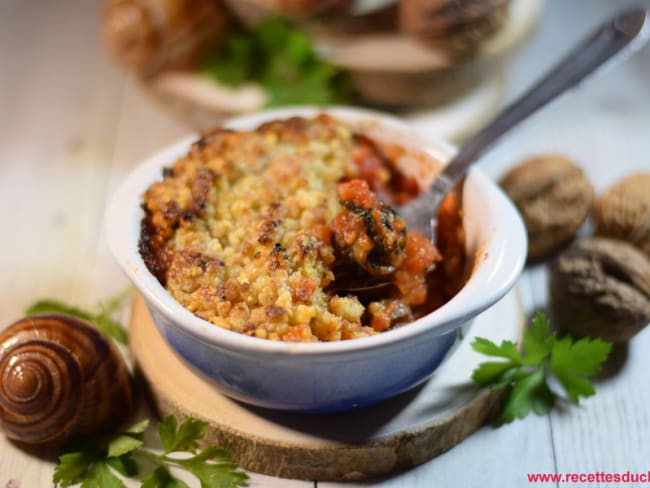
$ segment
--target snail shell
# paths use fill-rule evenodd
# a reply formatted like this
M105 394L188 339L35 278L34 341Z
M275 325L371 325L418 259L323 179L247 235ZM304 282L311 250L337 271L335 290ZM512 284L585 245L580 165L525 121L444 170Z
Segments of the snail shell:
M106 0L103 16L102 27L103 36L107 49L118 63L131 71L143 76L151 76L164 69L182 69L194 67L219 47L231 23L230 17L221 4L220 0Z
M297 20L316 16L320 14L332 14L340 16L345 13L352 2L351 0L224 0L224 3L236 18L246 26L252 27L266 19L279 16Z
M500 29L506 21L510 0L400 0L399 5L398 23L400 31L443 50L457 61L473 57L481 44Z
M79 319L67 315L49 314L25 318L11 325L0 334L0 422L7 436L11 439L29 444L55 443L67 439L105 433L119 427L133 411L135 402L132 378L119 352L110 339L91 325Z

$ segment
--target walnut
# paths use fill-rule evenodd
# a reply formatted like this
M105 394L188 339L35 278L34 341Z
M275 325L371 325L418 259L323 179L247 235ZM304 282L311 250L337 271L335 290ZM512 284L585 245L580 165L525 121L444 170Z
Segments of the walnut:
M529 159L514 168L503 177L500 183L505 192L509 195L519 210L524 220L527 231L529 243L528 255L529 259L537 259L553 252L572 240L578 230L588 216L592 206L594 195L593 188L580 168L565 157L558 155L544 155Z
M601 197L596 203L594 211L597 235L614 238L627 241L639 248L650 258L650 173L637 173L628 176L612 185Z
M597 337L615 342L626 342L650 322L650 259L633 246L622 241L596 237L579 241L558 256L550 271L550 285L551 307L560 329L576 337Z

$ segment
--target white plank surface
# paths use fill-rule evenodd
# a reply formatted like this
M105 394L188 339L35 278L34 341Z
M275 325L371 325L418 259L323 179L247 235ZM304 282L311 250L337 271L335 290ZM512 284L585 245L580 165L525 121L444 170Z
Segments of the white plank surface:
M127 284L109 256L101 233L105 200L122 177L142 157L185 133L186 129L150 101L106 59L97 36L99 0L0 0L0 225L2 239L0 261L0 327L18 318L33 299L49 296L87 306ZM563 409L543 418L534 417L496 429L487 426L449 452L421 466L388 479L350 486L423 487L478 486L527 487L527 473L646 473L650 456L650 387L646 378L650 365L650 332L644 331L632 341L625 364L615 376L597 382L598 394L578 408ZM616 179L635 170L650 170L650 48L646 48L631 60L579 88L523 125L514 136L498 144L481 165L495 179L521 159L536 153L555 151L569 155L581 164L599 193ZM511 99L556 60L578 38L614 10L625 5L650 5L650 1L548 0L538 29L505 63L506 98ZM51 486L52 463L21 451L0 437L0 487L15 479L24 488ZM520 283L527 311L547 307L546 271L543 265L527 270ZM308 482L295 482L254 475L251 486L314 486ZM339 484L318 483L319 487L333 488Z

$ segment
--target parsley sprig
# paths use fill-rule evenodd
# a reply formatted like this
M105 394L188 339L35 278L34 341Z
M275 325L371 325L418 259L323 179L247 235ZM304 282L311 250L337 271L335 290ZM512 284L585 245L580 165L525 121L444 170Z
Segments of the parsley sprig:
M322 59L314 49L310 37L288 21L280 18L272 18L262 22L249 31L236 31L228 35L222 50L204 63L203 73L229 86L237 87L246 82L256 82L266 89L269 95L267 106L276 106L298 104L315 104L319 105L343 103L349 101L352 91L349 79L343 71Z
M100 330L122 344L126 344L127 340L127 333L120 323L120 322L114 319L113 315L122 309L127 301L131 298L134 292L133 288L128 288L105 301L101 301L91 310L87 310L52 299L43 299L36 302L29 306L25 311L25 315L30 316L45 313L60 313L70 315L87 321L93 324Z
M124 488L124 484L114 471L128 478L140 476L142 488L189 488L186 483L172 474L170 468L183 469L193 474L200 482L202 488L232 488L247 486L248 475L231 462L228 451L212 445L200 449L198 442L204 438L208 423L188 417L178 426L174 415L168 415L158 425L158 434L163 447L162 453L146 447L142 437L149 424L148 420L141 421L122 432L103 438L95 440L77 450L61 455L52 480L62 488L82 482L81 488ZM144 459L153 469L142 477L137 459Z
M500 422L510 422L518 418L524 418L532 411L539 415L547 414L561 396L549 387L549 379L555 379L562 388L570 402L577 404L581 397L585 398L594 394L595 390L589 378L597 374L610 353L611 343L598 339L583 338L574 342L569 336L559 338L556 332L552 332L548 319L541 313L537 313L528 329L523 333L522 352L513 341L503 341L498 345L488 339L477 337L471 345L474 350L485 355L506 359L501 361L483 362L473 372L472 379L481 385L497 389L508 389L507 398L500 416Z

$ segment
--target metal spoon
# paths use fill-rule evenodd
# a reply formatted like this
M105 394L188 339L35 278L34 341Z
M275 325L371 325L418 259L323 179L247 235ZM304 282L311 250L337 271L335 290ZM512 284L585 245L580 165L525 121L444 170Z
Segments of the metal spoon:
M406 222L409 229L419 231L435 244L436 238L437 211L443 199L464 176L469 166L475 162L504 134L520 122L570 88L576 85L598 68L615 59L620 60L640 48L650 36L648 14L645 9L635 8L620 13L597 29L594 33L579 44L554 68L526 92L505 108L485 127L466 142L457 154L436 177L429 189L405 205L396 207L397 212ZM350 292L371 291L385 286L389 283L378 283L367 286L346 286L343 282L340 287Z

